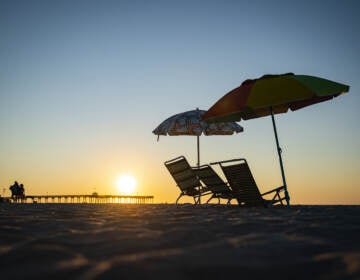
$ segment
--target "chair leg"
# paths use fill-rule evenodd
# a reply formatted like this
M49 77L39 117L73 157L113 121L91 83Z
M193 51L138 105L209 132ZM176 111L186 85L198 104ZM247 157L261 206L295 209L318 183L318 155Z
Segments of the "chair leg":
M183 195L184 194L180 194L176 201L176 205L177 205L179 200Z
M276 191L276 193L272 199L272 201L275 201L275 199L278 199L281 205L283 206L284 205L281 198L280 193L279 191ZM276 204L278 202L272 202L272 204Z
M282 206L284 205L280 196L280 195L279 191L277 194L278 198L279 199Z
M193 198L194 200L194 204L201 204L200 196L198 197L194 196Z
M274 200L279 199L281 204L282 206L283 204L280 198L279 191L276 191L276 192L270 202L271 205L275 205L277 202Z
M210 201L211 200L214 198L214 193L206 202L207 205Z

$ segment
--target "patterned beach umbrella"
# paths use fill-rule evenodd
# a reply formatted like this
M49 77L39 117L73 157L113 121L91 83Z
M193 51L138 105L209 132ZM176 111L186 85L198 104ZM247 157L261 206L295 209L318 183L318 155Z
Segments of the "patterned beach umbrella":
M271 115L279 158L286 199L288 206L290 198L288 194L281 154L281 150L278 139L274 115L287 112L290 108L293 112L301 108L331 99L349 91L349 86L344 84L339 83L318 77L305 75L296 75L290 73L279 75L265 75L258 79L246 80L238 87L229 92L221 98L203 115L203 119L207 122L240 121L241 119L246 120Z
M187 135L197 136L197 165L200 166L200 157L199 136L202 134L209 136L210 135L233 135L231 134L242 132L243 128L235 122L224 122L208 123L203 121L202 117L206 111L197 109L195 110L188 111L174 115L168 118L164 121L157 127L153 130L153 134L158 135L158 141L160 135L168 135L172 136Z

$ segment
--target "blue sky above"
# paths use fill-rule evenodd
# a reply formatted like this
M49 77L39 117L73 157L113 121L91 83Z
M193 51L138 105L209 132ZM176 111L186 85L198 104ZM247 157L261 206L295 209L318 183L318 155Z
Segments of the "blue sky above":
M318 76L350 85L350 93L328 102L277 117L280 141L286 148L285 160L291 166L300 151L322 151L325 155L351 163L351 177L358 182L359 158L359 81L360 20L357 14L360 4L355 1L75 1L0 1L0 107L0 162L2 185L10 184L17 175L31 181L29 171L40 176L75 160L83 168L79 174L86 173L89 162L106 161L103 165L110 166L115 162L123 160L135 168L142 161L144 171L159 166L159 177L164 176L162 163L173 156L186 153L194 163L197 154L191 150L195 139L162 137L158 144L151 132L159 123L171 115L198 107L205 110L226 93L246 79L269 74L291 72ZM270 119L241 122L245 132L236 136L202 140L203 161L219 160L231 156L239 146L239 153L252 158L256 166L261 157L269 158L267 164L277 164ZM144 181L153 180L148 172L143 171ZM261 147L270 154L260 155L255 153ZM217 149L219 142L226 145L221 151ZM300 161L307 164L307 160L304 156ZM341 172L348 174L344 166Z

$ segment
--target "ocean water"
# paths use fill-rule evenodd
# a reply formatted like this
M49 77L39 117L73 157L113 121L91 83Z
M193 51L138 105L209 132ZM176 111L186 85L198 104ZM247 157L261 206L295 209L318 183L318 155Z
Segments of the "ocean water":
M173 204L120 205L116 204L0 204L0 279L220 279L235 278L248 279L303 279L360 279L360 206L310 206L298 205L287 208L240 208L234 205L195 205L185 204L177 206Z

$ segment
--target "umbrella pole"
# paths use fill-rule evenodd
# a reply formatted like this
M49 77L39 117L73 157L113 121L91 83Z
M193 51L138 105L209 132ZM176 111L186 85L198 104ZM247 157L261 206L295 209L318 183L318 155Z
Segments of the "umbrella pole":
M200 165L200 147L199 143L200 139L199 141L199 137L197 134L197 167L201 166Z
M287 190L287 186L286 182L284 169L281 155L282 151L279 145L279 142L277 132L274 115L273 113L273 109L271 106L271 114L273 126L275 137L277 148L279 159L281 170L282 177L284 189L285 194L285 198L288 206L290 205L290 198Z

